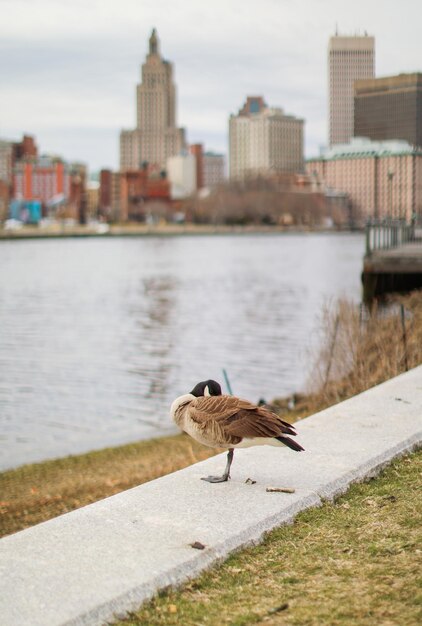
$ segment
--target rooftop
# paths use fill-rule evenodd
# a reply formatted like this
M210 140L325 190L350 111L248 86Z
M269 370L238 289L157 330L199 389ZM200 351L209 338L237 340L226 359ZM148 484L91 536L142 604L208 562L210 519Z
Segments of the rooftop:
M403 140L396 140L374 141L364 137L353 137L349 143L335 145L322 151L321 155L317 158L323 160L329 160L358 157L376 157L409 154L422 154L422 150L411 145L407 142Z

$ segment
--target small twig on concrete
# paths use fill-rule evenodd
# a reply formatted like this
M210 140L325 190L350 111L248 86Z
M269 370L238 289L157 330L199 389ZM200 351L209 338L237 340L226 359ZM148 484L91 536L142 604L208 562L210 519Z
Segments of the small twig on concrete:
M266 490L266 492L272 492L287 493L291 493L289 494L295 493L295 489L290 488L274 487L267 487Z

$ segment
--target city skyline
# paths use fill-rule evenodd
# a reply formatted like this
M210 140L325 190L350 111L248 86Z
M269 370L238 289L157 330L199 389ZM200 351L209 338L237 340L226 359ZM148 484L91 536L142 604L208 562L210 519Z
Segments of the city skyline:
M132 126L135 115L135 89L139 79L139 67L146 54L146 43L153 27L157 28L162 44L162 55L174 64L178 96L178 125L186 128L188 143L203 143L206 149L227 153L229 116L248 95L261 95L286 112L305 119L305 156L318 155L319 146L327 144L327 41L337 31L345 35L368 32L376 40L376 77L421 70L422 46L417 31L422 9L416 0L399 3L387 0L379 11L379 2L359 0L352 5L344 1L322 0L312 4L314 11L310 14L308 3L301 1L265 0L258 6L248 0L197 6L194 2L142 1L124 0L118 4L108 1L83 3L78 0L69 7L60 1L53 3L43 0L0 0L1 13L10 17L0 25L2 93L0 105L0 138L16 140L25 132L35 136L42 152L56 152L69 161L79 160L87 163L92 171L105 167L117 168L119 157L119 131Z

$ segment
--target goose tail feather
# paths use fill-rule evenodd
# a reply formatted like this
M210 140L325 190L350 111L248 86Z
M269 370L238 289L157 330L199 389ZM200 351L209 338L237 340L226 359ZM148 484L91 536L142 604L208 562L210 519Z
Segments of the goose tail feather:
M276 439L286 446L295 451L304 451L304 448L299 444L295 441L288 437L280 436L281 437L276 437Z

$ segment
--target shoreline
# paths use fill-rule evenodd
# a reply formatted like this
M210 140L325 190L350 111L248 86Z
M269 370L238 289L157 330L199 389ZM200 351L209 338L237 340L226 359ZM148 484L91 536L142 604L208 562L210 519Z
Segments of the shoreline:
M5 467L0 466L0 478L5 474L17 471L26 471L26 468L34 468L44 465L64 462L73 459L80 459L84 457L89 457L90 455L101 454L107 451L111 451L123 449L132 446L152 444L154 442L158 442L169 439L176 438L182 433L178 430L164 432L143 438L133 439L124 439L120 441L104 443L94 447L85 447L79 450L72 452L64 452L42 458L29 460L26 462L20 462L19 464Z
M345 233L349 234L356 233L362 234L364 229L313 227L258 226L254 225L248 226L201 225L188 224L182 225L130 225L126 226L118 225L112 225L105 231L97 227L74 225L70 226L57 224L43 229L35 226L27 226L14 230L8 230L0 229L0 241L43 239L80 238L140 237L163 236L163 237L184 236L229 235L260 235L283 234L308 234L313 233L336 234Z
M44 466L56 464L71 463L73 459L76 461L96 455L102 455L108 452L119 451L123 451L134 446L146 446L155 445L159 446L160 442L176 441L185 434L176 427L173 429L169 429L161 434L133 440L127 440L98 447L90 448L80 451L66 453L37 460L33 460L10 467L0 467L0 480L4 475L16 472L25 472ZM282 417L292 423L298 421L311 414L315 408L312 402L312 394L306 394L302 392L297 392L284 397L275 397L270 404ZM198 445L201 450L208 450L206 457L219 453L219 451L214 451L199 444ZM288 408L292 398L299 398L294 408Z
M157 438L23 466L0 473L0 506L1 520L0 535L7 535L168 474L223 452L203 446L185 434ZM270 403L283 419L293 422L321 411L418 366L422 363L422 291L417 291L405 297L397 297L397 301L403 303L411 320L406 323L406 361L403 360L403 340L399 315L378 316L376 311L362 324L359 310L346 302L340 302L330 313L325 321L324 346L318 357L318 368L315 372L314 391L303 395L295 394L292 408L288 398L277 397ZM344 354L354 353L353 368L344 369ZM334 352L332 346L339 326L341 332ZM329 378L329 371L336 372L336 377Z

